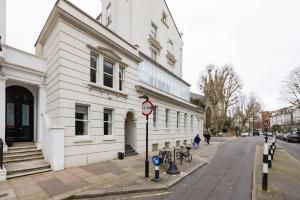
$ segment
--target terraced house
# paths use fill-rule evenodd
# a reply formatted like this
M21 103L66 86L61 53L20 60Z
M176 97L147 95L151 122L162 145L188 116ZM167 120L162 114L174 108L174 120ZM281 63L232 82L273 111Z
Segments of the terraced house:
M182 62L183 44L182 35L178 30L166 3L164 0L102 0L102 13L95 19L87 14L67 0L58 0L53 9L35 44L36 56L5 45L5 0L0 0L2 48L0 56L0 136L4 143L4 159L6 171L0 171L10 177L50 170L61 170L67 167L77 166L117 158L118 152L124 152L128 155L145 152L145 119L141 112L142 101L138 96L147 95L156 107L149 120L149 148L154 151L162 148L191 142L192 137L203 131L203 112L190 102L190 85L182 79ZM24 169L16 169L13 164L23 162Z

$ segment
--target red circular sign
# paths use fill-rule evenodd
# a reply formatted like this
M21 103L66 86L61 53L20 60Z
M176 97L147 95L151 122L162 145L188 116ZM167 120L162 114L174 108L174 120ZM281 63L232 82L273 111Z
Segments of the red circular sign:
M265 127L269 126L269 121L267 120L264 121L264 126L267 126Z
M146 116L150 115L153 111L154 106L153 105L150 101L145 101L144 103L143 101L142 108L142 114Z

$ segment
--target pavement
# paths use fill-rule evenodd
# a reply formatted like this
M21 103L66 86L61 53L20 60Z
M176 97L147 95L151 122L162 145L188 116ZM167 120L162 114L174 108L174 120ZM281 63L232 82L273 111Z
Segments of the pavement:
M256 148L255 164L253 178L253 191L252 200L281 200L285 199L292 200L298 200L300 196L300 175L299 171L300 167L300 161L288 153L285 149L281 148L277 148L275 152L274 159L272 162L272 168L269 168L268 178L268 191L262 191L262 165L263 145L257 145Z
M166 191L179 182L185 177L206 164L208 160L213 158L213 152L216 152L220 142L213 142L209 145L201 144L199 150L192 150L193 161L189 163L184 161L181 167L178 161L177 165L181 172L179 175L174 176L168 175L161 170L161 175L162 181L159 183L155 183L150 180L154 177L154 171L152 163L150 166L150 178L144 178L144 154L125 158L124 160L114 160L92 164L80 167L69 168L58 172L49 172L12 179L7 180L6 182L0 183L0 200L28 199L32 200L39 199L58 199L87 198L136 192ZM157 151L150 154L157 155Z

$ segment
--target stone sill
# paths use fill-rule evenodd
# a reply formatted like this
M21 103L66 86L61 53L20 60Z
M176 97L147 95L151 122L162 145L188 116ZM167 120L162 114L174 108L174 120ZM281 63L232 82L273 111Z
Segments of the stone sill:
M88 83L88 86L90 90L94 90L98 91L103 92L111 93L117 96L120 96L126 98L128 97L128 95L122 92L118 91L115 90L108 87L103 86L93 83Z
M116 141L116 138L114 136L110 135L108 136L104 136L103 142L104 141L105 142Z
M75 143L89 143L93 142L92 138L89 136L76 136L76 138L72 141Z

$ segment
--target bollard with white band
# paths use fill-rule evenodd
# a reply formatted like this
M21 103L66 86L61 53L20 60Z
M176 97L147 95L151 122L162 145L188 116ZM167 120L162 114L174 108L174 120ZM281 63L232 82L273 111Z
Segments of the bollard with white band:
M267 191L268 187L268 156L269 146L266 142L264 145L263 160L263 169L262 184L262 189L266 191Z
M158 156L153 156L152 158L152 162L154 166L155 172L155 177L151 179L151 181L158 182L162 181L161 180L159 174L159 166L161 162L161 158Z
M272 168L272 164L271 151L271 144L269 143L267 143L268 147L268 167L271 168Z

